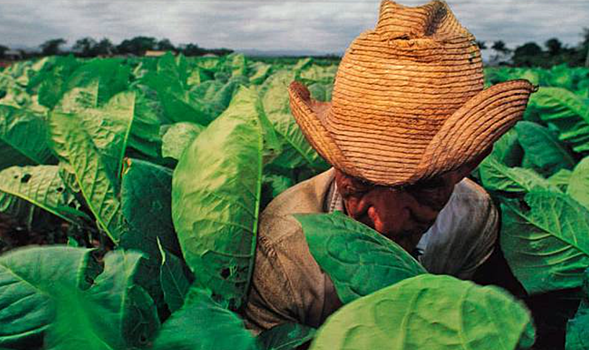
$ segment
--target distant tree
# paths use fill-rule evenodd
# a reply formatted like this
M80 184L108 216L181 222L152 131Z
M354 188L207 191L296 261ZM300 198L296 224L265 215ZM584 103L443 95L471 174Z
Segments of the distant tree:
M126 54L142 55L148 50L154 50L157 45L157 40L152 37L139 36L131 39L124 40L117 46L117 50L119 53Z
M6 51L10 50L9 49L9 47L2 45L0 45L0 58L4 58L5 56Z
M195 44L187 44L182 47L181 51L183 55L188 56L200 56L205 54L206 50L202 48Z
M76 41L72 48L74 52L78 55L82 57L92 57L96 56L96 50L97 42L93 38L89 37L85 37Z
M205 49L206 52L209 53L219 56L222 56L230 54L234 52L234 50L223 48L219 48L221 49Z
M542 48L534 42L528 42L516 48L513 53L512 61L515 66L543 66L545 61Z
M493 44L492 49L498 53L505 54L505 53L509 53L510 50L508 49L506 45L503 41L499 40L500 41L495 41Z
M486 50L487 48L485 41L481 41L477 40L476 43L480 50Z
M57 55L61 53L60 49L60 45L61 46L67 42L66 40L62 38L57 38L59 39L53 39L46 41L42 44L39 46L42 50L42 54L45 56Z
M155 47L159 50L166 51L175 51L176 49L169 39L162 39L157 43L157 47Z
M496 52L494 56L492 56L491 61L495 64L504 64L508 57L511 52L511 51L502 40L493 42L491 49Z
M550 38L552 39L547 40L544 45L547 49L548 54L551 56L556 56L558 55L562 52L563 46L559 39L555 38Z
M584 67L589 67L589 28L584 26L582 35L583 37L583 41L581 42L580 49L583 54L585 54L586 53L584 65L586 66Z
M95 47L95 54L98 55L108 56L113 54L116 52L116 48L112 42L107 38L104 38L98 42Z

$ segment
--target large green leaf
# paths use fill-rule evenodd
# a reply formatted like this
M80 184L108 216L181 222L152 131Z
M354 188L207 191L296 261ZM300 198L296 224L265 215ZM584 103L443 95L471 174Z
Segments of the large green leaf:
M121 237L120 246L126 249L134 249L142 252L159 263L161 258L160 252L157 241L159 240L165 250L180 255L180 250L172 220L171 200L172 170L144 161L132 159L126 159L122 182L121 199L122 211L128 226L128 231Z
M490 156L495 158L501 163L509 167L516 167L521 165L523 154L523 150L521 146L518 141L518 135L515 129L511 129L501 137L498 141L493 144L493 150Z
M333 85L337 71L337 65L322 66L312 63L314 64L304 65L301 70L299 76L305 83L318 83L326 85ZM327 99L328 102L331 99Z
M226 57L226 63L230 68L232 77L243 76L247 76L247 67L248 67L246 58L243 54L237 53L232 53Z
M68 80L72 73L83 63L72 56L53 56L47 58L38 74L31 78L29 84L29 89L34 88L37 90L39 103L51 109L56 105L63 94Z
M186 122L179 123L176 123L167 128L162 138L162 157L169 157L178 160L181 158L183 152L204 129L205 127L194 123Z
M152 90L144 86L140 86L133 90L136 92L135 107L135 111L128 142L129 150L125 153L129 154L133 150L139 153L137 156L152 161L160 161L161 153L162 139L160 133L161 126L171 122L165 117L162 105L157 98L157 94Z
M81 219L89 219L85 213L77 209L78 204L59 176L58 166L42 165L38 166L13 167L0 171L0 212L7 213L12 216L23 218L30 224L30 220L36 211L41 209L72 223L77 222Z
M262 113L256 93L252 90L241 88L226 111L203 131L183 154L174 172L172 198L172 210L174 223L186 262L195 275L197 285L211 289L215 296L229 301L231 306L237 308L246 296L253 267L261 190L264 148L263 127L259 117Z
M182 86L186 86L188 74L185 58L182 54L176 58L172 52L168 51L165 55L159 58L157 62L157 72L162 75L178 83Z
M309 84L308 88L311 94L311 97L319 101L327 102L331 101L332 97L333 84L330 84L314 83L310 85Z
M316 333L316 329L296 323L286 323L274 327L261 333L258 337L258 342L259 340L261 350L295 350L300 346L312 340Z
M146 347L149 340L159 327L159 322L153 301L145 291L135 283L141 256L136 253L117 251L107 254L104 260L104 270L95 280L91 287L85 291L78 288L62 288L55 299L55 319L48 329L45 341L47 349L72 350L82 349L95 350L108 350Z
M206 350L210 349L253 350L257 349L255 338L244 328L243 323L236 315L217 304L204 292L193 288L190 293L190 302L185 305L171 316L163 325L153 344L152 350L186 350L201 349Z
M204 125L208 124L213 118L206 104L194 97L183 83L177 79L174 79L175 74L169 74L171 67L169 64L158 67L158 71L149 71L140 79L139 83L147 86L157 92L158 99L163 107L164 114L167 119L176 122L188 121Z
M536 171L548 177L561 169L572 169L576 162L572 155L560 141L546 128L533 122L521 121L516 124L515 129L517 132L518 140L525 152L525 157Z
M586 157L580 162L576 166L574 170L570 176L567 189L567 192L570 196L589 209L589 157Z
M528 293L532 294L577 287L581 285L583 271L589 266L589 236L585 233L589 231L589 211L567 195L562 193L540 189L535 189L528 193L523 201L517 200L507 201L501 206L502 210L501 246L508 263L516 277L522 284Z
M49 164L56 162L48 145L47 130L45 119L46 119L46 112L37 111L26 108L22 108L0 104L0 170L15 165Z
M169 309L172 313L181 308L184 303L184 300L190 288L190 282L185 271L185 265L180 258L176 257L175 255L165 251L160 244L160 248L162 259L160 273L160 281L165 301Z
M251 84L257 85L262 84L267 77L270 71L271 71L272 65L261 62L255 62L250 65L248 71L250 71L251 76L249 78Z
M333 282L340 300L345 304L405 279L426 273L424 268L400 246L363 224L346 216L339 212L331 214L322 214L294 215L302 227L311 252L313 256L320 266L330 277Z
M589 350L589 274L589 270L586 270L584 274L583 296L575 317L568 321L566 331L566 350Z
M0 346L16 346L21 347L31 342L38 341L55 317L56 307L53 298L63 290L78 288L86 283L87 269L91 258L89 250L54 246L52 247L38 247L16 250L0 256L0 325Z
M309 166L318 170L323 170L327 168L326 164L323 160L308 143L298 125L290 113L289 102L288 86L295 78L295 73L285 70L280 70L272 75L265 81L260 90L265 112L277 133L283 145L283 152L274 160L274 164L287 169L293 169L303 165Z
M552 185L557 187L563 191L564 192L567 190L570 180L572 173L573 172L567 169L561 169L547 179Z
M159 276L162 256L158 244L158 240L164 250L172 254L181 255L180 249L172 221L171 204L172 170L144 161L132 159L126 159L123 175L120 203L127 229L121 237L119 246L126 249L131 249L143 252L147 258L140 262L138 283L148 291L158 306L162 306L164 297L159 279L153 276Z
M128 92L116 95L103 107L95 108L85 107L89 100L85 97L91 97L93 93L89 95L83 93L74 97L75 101L67 101L63 110L58 108L51 113L49 123L53 148L67 171L74 176L89 207L96 218L99 225L116 244L125 230L123 223L118 195L120 188L120 171L134 114L135 98L134 93Z
M122 63L122 59L114 58L116 59L92 59L75 70L69 78L63 92L64 95L73 90L86 88L92 86L96 91L95 100L97 105L101 105L108 102L112 97L128 88L130 76L130 66ZM65 102L60 100L59 105Z
M311 346L311 350L368 349L422 349L437 350L464 349L479 350L496 349L513 350L517 347L525 349L532 346L534 334L531 317L525 307L501 289L494 287L481 287L467 281L462 281L449 276L421 275L404 281L347 304L331 316L319 330Z
M586 100L563 88L553 87L542 87L535 93L531 97L527 114L532 118L539 119L547 123L552 124L558 128L559 132L559 139L572 145L574 151L580 152L589 150L589 104Z
M518 194L525 194L533 188L538 187L548 188L552 185L541 176L531 169L517 168L510 168L500 162L495 157L491 156L485 159L479 166L479 172L480 178L485 189L495 192Z

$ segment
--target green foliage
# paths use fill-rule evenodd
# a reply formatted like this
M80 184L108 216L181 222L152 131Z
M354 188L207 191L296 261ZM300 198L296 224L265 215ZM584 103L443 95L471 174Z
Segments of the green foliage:
M582 152L589 151L589 105L587 101L573 92L563 88L555 87L542 87L531 97L527 114L527 118L531 120L539 120L549 125L553 125L558 131L558 135L559 139L570 145L575 152Z
M48 329L45 340L47 349L76 349L107 350L124 349L145 347L152 334L158 329L160 325L153 300L149 296L136 282L139 263L141 256L136 253L118 251L107 255L104 260L104 271L98 275L91 286L86 290L67 286L60 290L58 296L55 300L55 318Z
M33 230L44 228L37 236L56 235L54 240L71 246L97 248L93 253L82 248L42 247L13 251L0 256L0 347L21 349L56 348L124 349L135 348L256 348L256 340L245 331L240 320L224 306L236 309L244 304L253 267L259 213L274 198L287 189L329 167L307 142L290 112L287 87L294 79L305 83L316 100L330 101L337 66L334 61L311 59L254 60L239 54L222 57L186 57L168 54L160 58L116 58L84 60L68 55L16 63L0 72L0 214ZM587 158L589 154L589 69L560 66L549 68L486 68L487 84L514 79L527 79L541 87L532 97L525 118L495 144L492 154L480 165L475 176L502 207L501 248L516 276L530 294L580 287L584 270L589 266L588 233ZM365 319L356 313L347 320L364 324L344 337L355 346L364 334L377 334L383 326L387 337L413 333L410 342L452 338L468 343L469 332L479 332L471 348L513 348L522 333L522 347L530 345L527 316L520 306L491 291L432 276L416 277L425 281L413 289L399 287L424 270L398 246L360 224L339 214L300 217L312 254L334 282L338 295L350 306L362 301L361 311L384 310L389 313ZM291 323L261 334L257 345L272 349L290 349L311 339L315 330ZM569 328L569 347L581 343L586 329L584 305ZM128 50L171 46L169 41L143 37L126 42ZM331 349L348 329L328 322L319 333L336 334L328 345ZM423 312L401 324L393 319L412 305L423 305ZM393 304L370 299L382 289L395 290ZM459 309L469 312L463 325L453 321ZM500 327L505 344L495 346L493 332ZM443 301L445 314L427 302L434 297ZM550 51L561 56L567 49L550 42ZM101 46L112 52L112 44L87 41L79 44ZM205 52L194 45L185 47L185 53ZM368 343L357 348L379 348L381 344ZM508 49L496 42L495 51ZM380 334L365 341L380 341ZM455 336L458 325L464 337ZM494 317L482 320L489 311ZM456 298L469 290L465 299ZM105 262L102 274L98 262Z
M341 213L337 212L332 214L299 214L294 216L302 226L308 245L313 256L320 266L330 277L334 284L339 298L344 304L411 277L426 273L425 269L412 257L398 245L365 225L345 216Z
M233 313L220 306L204 291L194 288L190 292L188 301L181 309L174 313L171 317L162 327L157 337L153 343L152 350L181 350L204 349L220 349L253 350L257 349L255 340L248 331L243 328L242 321Z
M316 331L314 328L308 327L300 324L290 323L286 323L274 327L261 333L258 337L258 342L259 340L261 350L294 350L298 347L312 340L315 335Z
M589 156L577 164L573 171L570 175L568 182L567 192L570 196L589 209Z
M215 296L229 301L232 307L237 308L242 304L247 292L253 266L261 191L264 147L264 132L260 117L262 113L256 94L251 90L243 88L238 93L227 110L201 133L184 153L174 172L172 199L172 206L174 223L186 262L195 274L197 285L211 288Z
M31 227L40 210L50 213L70 223L76 223L83 219L89 220L88 216L83 212L79 210L79 204L67 188L60 177L57 166L51 165L41 165L37 166L13 167L0 171L0 212L11 216Z
M46 111L32 109L25 107L5 105L0 104L0 170L15 165L33 165L55 163L49 147L47 138Z
M565 194L538 188L528 192L523 200L506 200L501 207L503 214L501 233L501 246L508 262L514 274L523 285L527 292L531 294L576 287L581 285L583 271L589 266L589 236L585 235L589 228L589 211Z
M557 172L548 178L549 183L552 185L557 187L564 192L567 190L572 172L566 169L562 169Z
M293 169L305 165L315 169L326 169L324 162L308 143L290 113L288 93L287 89L289 84L296 78L296 72L282 70L269 77L260 88L260 93L265 112L277 133L283 145L283 151L278 158L274 160L274 165L282 168Z
M160 278L161 287L163 291L165 301L170 311L174 312L182 307L185 298L188 293L190 286L190 282L186 274L184 264L181 259L167 252L160 246L162 259L161 263Z
M59 296L62 290L69 290L85 284L90 257L88 250L59 247L39 247L17 250L0 256L0 311L0 324L4 325L0 328L0 346L7 346L37 342L55 318L56 306L53 299Z
M589 270L586 270L584 274L583 295L582 299L575 317L569 320L567 324L566 339L566 350L585 350L589 349L589 342L587 336L589 324Z
M160 309L163 308L164 301L163 286L156 276L160 275L160 269L162 265L162 250L171 255L182 256L172 222L171 197L172 170L144 161L127 159L123 173L122 186L120 194L122 215L126 224L125 231L120 240L119 247L126 249L133 249L145 253L145 258L140 262L138 283L147 290Z
M178 160L181 158L183 152L204 129L204 127L190 122L182 122L173 124L165 130L162 139L162 157L169 157Z
M503 164L491 155L483 161L478 168L481 181L483 185L487 190L495 192L520 194L524 194L533 188L538 186L543 187L549 187L550 183L537 173L530 169L519 168L515 167L511 168Z
M380 290L346 305L332 315L318 332L311 346L311 350L368 349L494 349L514 350L517 346L522 349L530 348L535 337L529 312L504 291L495 287L481 287L467 281L461 281L449 276L420 275Z
M571 154L548 129L532 122L522 121L516 124L515 129L518 135L518 141L524 151L524 159L528 161L532 168L545 176L549 176L562 169L572 169L576 162Z
M118 243L125 230L118 195L120 188L119 176L123 158L134 114L135 94L126 92L116 95L104 107L90 106L86 105L97 100L96 90L92 90L87 94L85 90L62 99L62 106L51 113L49 124L53 148L67 171L74 176L89 207L96 218L99 226L104 230L113 242Z

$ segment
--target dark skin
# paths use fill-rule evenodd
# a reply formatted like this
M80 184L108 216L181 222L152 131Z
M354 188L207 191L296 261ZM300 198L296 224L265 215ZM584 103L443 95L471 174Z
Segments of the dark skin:
M369 226L400 245L408 252L412 252L423 235L434 223L439 213L449 200L455 185L466 177L490 153L490 149L479 157L455 170L443 174L433 178L418 182L412 185L400 187L392 187L373 185L347 175L336 169L335 180L339 191L342 196L348 216Z

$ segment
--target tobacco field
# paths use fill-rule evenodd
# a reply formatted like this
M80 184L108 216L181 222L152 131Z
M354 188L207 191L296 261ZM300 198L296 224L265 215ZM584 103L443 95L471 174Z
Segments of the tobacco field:
M556 66L551 69L489 68L485 71L488 85L511 79L527 79L540 87L532 96L524 119L498 141L493 151L470 176L487 189L501 210L500 252L516 286L485 286L447 276L430 275L398 245L341 213L298 216L314 258L333 281L343 306L318 329L289 323L254 336L244 326L239 313L246 300L254 264L258 218L265 206L282 191L329 168L308 144L289 112L287 87L294 79L306 83L315 99L329 101L338 63L315 59L254 60L235 53L224 57L189 58L168 54L160 58L104 58L87 60L64 56L21 62L0 70L0 349L220 349L293 349L311 341L310 349L589 349L589 97L589 69ZM562 340L549 340L555 332L562 335Z

